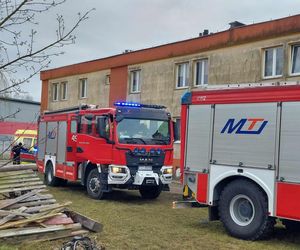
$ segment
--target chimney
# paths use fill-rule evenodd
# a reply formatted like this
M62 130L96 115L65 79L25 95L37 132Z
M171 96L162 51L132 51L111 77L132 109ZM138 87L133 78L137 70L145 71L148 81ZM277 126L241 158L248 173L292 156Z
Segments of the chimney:
M245 24L237 21L233 21L235 22L231 22L229 23L230 27L229 29L237 28L238 27L245 26Z
M208 29L204 29L203 34L203 36L205 36L209 34L209 30Z

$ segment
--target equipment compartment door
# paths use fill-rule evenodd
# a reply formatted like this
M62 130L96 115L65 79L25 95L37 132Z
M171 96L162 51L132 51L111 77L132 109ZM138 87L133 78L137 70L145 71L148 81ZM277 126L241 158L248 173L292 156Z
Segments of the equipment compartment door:
M57 144L58 126L58 122L48 122L47 125L47 136L46 153L44 154L56 156L57 152Z
M57 148L58 146L57 155L57 163L62 164L66 163L65 162L66 150L66 146L67 126L67 122L63 121L60 121L58 127L58 141Z
M277 103L255 103L251 104L224 104L216 105L215 110L214 136L213 143L213 155L212 159L214 163L224 165L246 166L250 167L269 168L273 168L275 163L276 122L277 114Z
M279 172L279 179L290 182L295 182L300 183L300 129L300 102L291 102L289 103L283 103L282 108L280 142L280 149Z
M38 140L38 154L37 156L38 160L44 160L45 153L46 137L46 122L41 122L39 123Z
M192 105L189 109L188 121L187 128L186 157L186 167L188 167L190 171L201 171L208 168L210 157L210 140L212 116L212 110L211 105Z

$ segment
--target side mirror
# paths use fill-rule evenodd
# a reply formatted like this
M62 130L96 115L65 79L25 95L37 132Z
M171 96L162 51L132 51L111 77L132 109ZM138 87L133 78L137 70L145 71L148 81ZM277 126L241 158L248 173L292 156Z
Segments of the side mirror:
M179 132L180 126L178 126L179 124L173 121L172 120L173 125L174 137L174 141L179 141L180 139L180 130Z
M106 131L107 127L108 123L109 125L108 121L108 117L104 116L102 116L97 118L97 131L100 137L105 139L108 140L109 140L109 134L107 130Z

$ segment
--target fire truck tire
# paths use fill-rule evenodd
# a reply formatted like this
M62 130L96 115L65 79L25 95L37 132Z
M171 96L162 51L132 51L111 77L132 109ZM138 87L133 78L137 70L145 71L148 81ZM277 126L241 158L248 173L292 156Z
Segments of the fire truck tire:
M162 190L163 189L159 186L141 186L139 190L140 193L143 199L154 199L158 198Z
M223 190L220 197L219 206L219 216L227 232L232 236L246 240L255 240L267 238L272 234L274 228L275 220L274 218L268 216L268 204L266 195L261 190L258 186L251 182L246 180L237 180L228 184Z
M295 221L284 219L282 219L282 223L288 231L293 232L300 232L300 223L299 221Z
M44 176L44 181L47 186L57 186L61 183L60 182L61 179L54 176L54 172L53 167L51 162L49 162L46 164L46 168Z
M91 170L88 175L87 180L86 186L88 195L92 198L95 199L102 199L104 198L104 194L101 186L99 172L97 171L99 170L95 168Z

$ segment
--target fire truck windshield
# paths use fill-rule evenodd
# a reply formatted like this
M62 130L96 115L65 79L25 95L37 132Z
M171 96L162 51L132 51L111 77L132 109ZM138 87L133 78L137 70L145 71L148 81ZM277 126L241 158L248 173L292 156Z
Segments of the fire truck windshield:
M167 121L158 120L142 119L137 119L125 118L117 124L117 129L118 139L120 143L129 144L138 144L159 145L166 145L170 143L170 139L169 122Z

